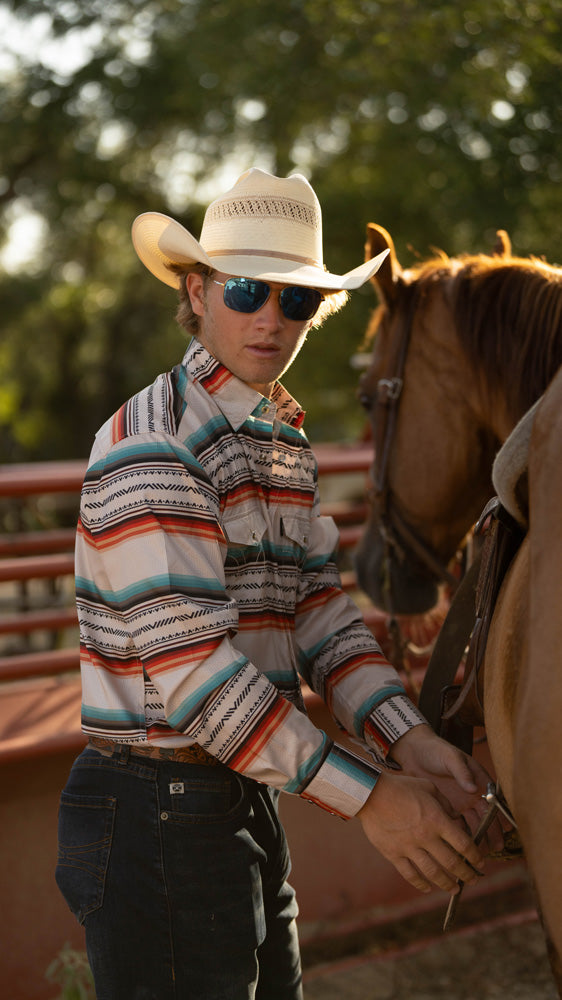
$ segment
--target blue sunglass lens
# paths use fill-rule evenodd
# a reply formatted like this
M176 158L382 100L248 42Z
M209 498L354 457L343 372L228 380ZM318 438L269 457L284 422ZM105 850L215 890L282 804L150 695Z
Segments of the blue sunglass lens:
M297 286L286 286L281 293L279 299L284 316L290 320L305 321L312 318L317 311L323 298L320 292L314 289Z
M264 281L238 277L228 279L224 284L224 290L223 294L225 305L232 310L243 313L252 313L258 311L266 303L271 291L270 286ZM312 318L317 311L323 298L320 292L314 289L297 286L286 286L279 295L279 303L284 316L290 320L302 322Z
M270 293L270 287L264 282L243 278L231 278L224 283L224 301L228 308L244 313L252 313L258 311L265 303Z

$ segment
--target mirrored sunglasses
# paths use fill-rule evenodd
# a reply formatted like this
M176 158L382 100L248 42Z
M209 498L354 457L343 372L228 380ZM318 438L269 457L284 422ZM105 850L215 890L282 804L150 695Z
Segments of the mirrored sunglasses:
M213 279L214 283L223 287L223 299L226 306L234 311L242 313L253 313L258 311L267 301L271 293L271 286L264 281L240 277L232 277L223 282ZM323 300L324 296L316 289L298 286L285 286L279 294L279 304L283 314L287 319L301 322L309 320L314 316Z

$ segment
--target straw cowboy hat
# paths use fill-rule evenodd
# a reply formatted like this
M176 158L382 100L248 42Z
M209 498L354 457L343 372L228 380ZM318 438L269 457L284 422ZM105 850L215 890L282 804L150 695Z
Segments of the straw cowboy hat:
M169 269L172 264L204 263L213 269L230 275L316 288L325 291L352 290L361 286L378 270L389 251L385 250L376 257L343 275L331 274L323 265L321 208L314 190L305 178L298 174L280 178L254 167L241 175L229 191L212 202L206 212L199 242L176 220L159 213L144 213L135 219L132 229L133 244L140 259L155 276L172 287L178 287L180 278Z

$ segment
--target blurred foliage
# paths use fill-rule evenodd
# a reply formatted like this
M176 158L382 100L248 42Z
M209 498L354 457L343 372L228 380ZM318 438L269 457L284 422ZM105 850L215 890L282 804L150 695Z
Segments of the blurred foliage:
M56 984L62 988L56 1000L95 1000L95 994L93 977L89 965L86 952L73 950L67 942L45 972L45 977L48 982Z
M449 253L492 249L496 228L508 229L516 253L542 255L554 263L560 253L560 89L562 0L284 0L89 0L18 0L0 4L0 63L2 143L0 154L0 240L6 240L0 282L3 327L0 342L0 460L13 461L87 456L94 431L124 399L177 361L185 345L173 319L175 299L136 259L129 238L131 221L140 212L153 209L173 215L198 236L206 204L252 164L283 174L299 170L311 179L324 209L324 256L329 269L342 272L361 262L366 222L376 221L392 231L403 266L437 246ZM370 286L354 294L348 307L312 337L284 382L308 409L311 440L352 438L362 427L350 357L358 349L375 298ZM12 236L31 240L26 261L18 266ZM29 235L29 219L39 224L37 246Z

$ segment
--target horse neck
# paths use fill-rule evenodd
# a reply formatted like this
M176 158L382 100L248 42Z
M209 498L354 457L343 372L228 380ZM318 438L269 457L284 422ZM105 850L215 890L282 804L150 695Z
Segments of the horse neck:
M545 391L562 363L562 271L540 262L512 258L508 260L480 257L456 263L451 270L452 279L448 286L454 327L470 364L476 375L479 392L480 420L502 443L517 423Z
M415 356L414 369L421 364L428 378L429 384L436 384L440 393L446 387L448 397L455 397L464 415L461 419L468 425L479 428L483 437L488 438L491 444L504 442L519 418L512 414L504 383L488 374L477 353L468 350L460 335L452 303L455 273L451 267L451 273L444 276L442 280L427 283L421 282L414 291L414 303L424 303L418 320L414 320L411 333L410 355Z
M474 404L475 416L483 430L498 441L500 445L506 440L520 418L524 412L513 414L503 386L499 387L491 382L482 371L475 371L475 379L477 388L474 397Z

